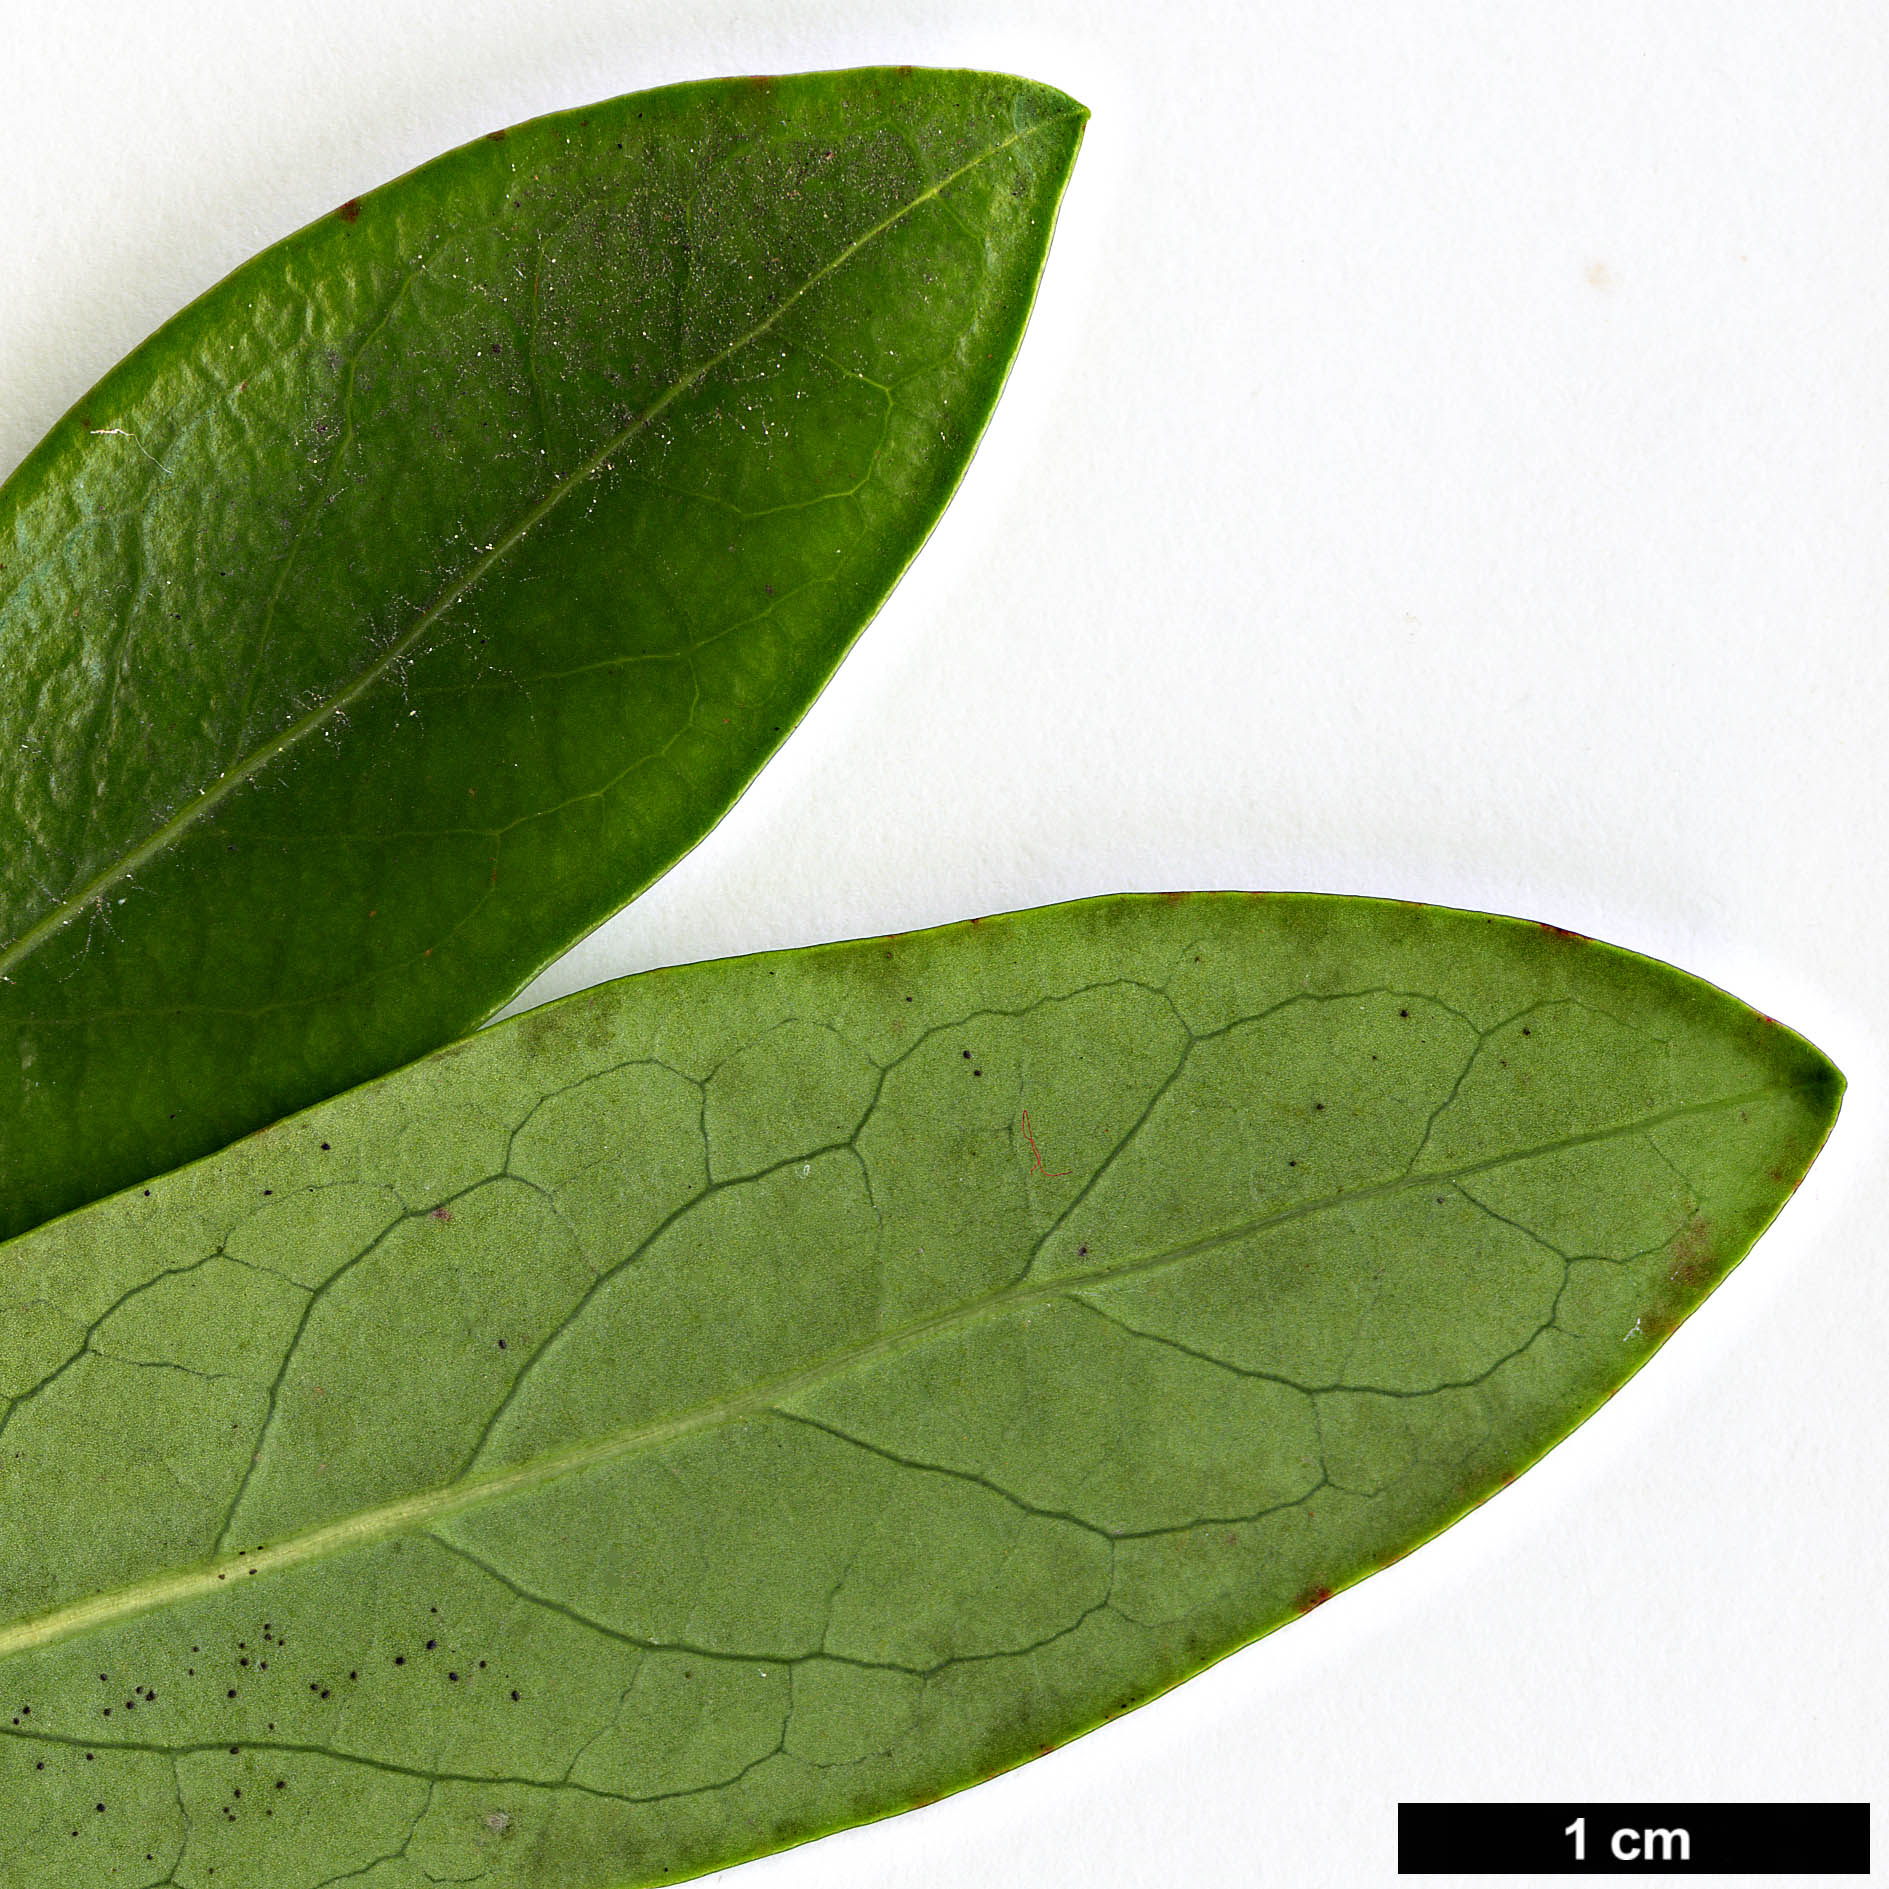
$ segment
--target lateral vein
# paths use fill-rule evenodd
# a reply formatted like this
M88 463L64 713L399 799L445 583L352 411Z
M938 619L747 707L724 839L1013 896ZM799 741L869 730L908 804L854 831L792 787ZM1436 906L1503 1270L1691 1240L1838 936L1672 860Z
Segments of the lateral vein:
M668 1418L596 1438L499 1470L473 1475L340 1518L246 1553L221 1554L190 1568L173 1570L0 1627L0 1660L43 1648L164 1605L200 1599L226 1586L421 1530L476 1507L529 1493L553 1482L784 1406L805 1390L985 1318L1107 1283L1148 1275L1319 1213L1409 1190L1451 1182L1565 1149L1645 1133L1670 1121L1741 1107L1792 1091L1796 1085L1780 1084L1672 1108L1628 1122L1489 1157L1450 1171L1430 1171L1337 1191L1129 1262L1037 1282L1026 1280L824 1358L741 1394L716 1400Z

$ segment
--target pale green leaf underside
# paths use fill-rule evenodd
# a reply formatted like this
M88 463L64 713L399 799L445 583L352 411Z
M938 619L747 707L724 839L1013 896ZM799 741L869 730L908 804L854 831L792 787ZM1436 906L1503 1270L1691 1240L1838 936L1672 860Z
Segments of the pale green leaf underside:
M0 1250L0 1883L407 1888L442 1879L564 1889L673 1880L955 1789L1121 1711L1410 1549L1539 1455L1624 1380L1741 1255L1804 1171L1833 1118L1841 1079L1792 1033L1669 967L1516 921L1349 899L1109 899L915 935L648 974L536 1012Z

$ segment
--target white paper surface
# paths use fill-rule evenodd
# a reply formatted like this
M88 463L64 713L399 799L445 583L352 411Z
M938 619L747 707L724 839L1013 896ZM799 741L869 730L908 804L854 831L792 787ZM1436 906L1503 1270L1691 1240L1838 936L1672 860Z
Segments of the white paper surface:
M1196 5L1077 0L647 0L105 0L62 8L0 0L0 475L126 350L230 267L338 202L491 127L685 77L896 62L1010 69L1061 86L1094 111L1031 333L985 444L935 537L801 730L718 831L649 894L538 981L527 1003L646 966L877 932L1112 890L1250 886L1372 893L1525 914L1672 960L1804 1031L1847 1072L1851 1092L1831 1145L1774 1230L1651 1368L1514 1488L1408 1560L1135 1715L968 1795L716 1878L749 1889L1096 1889L1389 1884L1398 1799L1866 1798L1889 1757L1881 1718L1889 1170L1889 702L1882 642L1889 619L1889 24L1866 3Z

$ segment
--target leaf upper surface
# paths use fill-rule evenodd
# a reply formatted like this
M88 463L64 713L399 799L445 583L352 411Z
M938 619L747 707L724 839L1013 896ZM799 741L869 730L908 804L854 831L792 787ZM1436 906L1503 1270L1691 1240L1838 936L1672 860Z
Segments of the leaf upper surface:
M1097 900L919 934L645 974L531 1013L0 1251L0 1882L411 1888L438 1878L575 1889L672 1881L951 1791L1089 1729L1407 1552L1531 1463L1623 1382L1741 1256L1806 1169L1835 1114L1841 1079L1801 1038L1671 967L1515 920L1341 898L1201 896Z
M962 473L1018 344L1085 114L1050 89L992 75L900 69L689 85L622 98L493 134L356 200L241 267L121 363L0 487L0 1020L21 1072L0 1094L0 1232L10 1232L179 1162L461 1034L676 859L713 824L803 712L923 539Z

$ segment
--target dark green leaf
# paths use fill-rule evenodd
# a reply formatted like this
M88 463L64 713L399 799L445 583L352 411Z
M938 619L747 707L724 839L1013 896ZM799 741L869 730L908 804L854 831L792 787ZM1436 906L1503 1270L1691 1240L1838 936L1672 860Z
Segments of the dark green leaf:
M921 542L962 472L1018 344L1085 114L1050 89L992 75L903 69L708 83L636 95L494 134L353 202L245 265L120 364L0 489L0 1041L19 1078L0 1091L0 1234L144 1177L459 1035L676 859L715 822L802 713Z
M1093 1727L1407 1552L1533 1461L1627 1379L1741 1256L1803 1174L1835 1115L1841 1078L1791 1032L1668 966L1517 921L1356 899L1116 898L914 935L646 974L529 1014L214 1157L0 1248L0 1621L0 1881L55 1889L117 1881L410 1888L443 1879L562 1889L670 1881L948 1792Z

